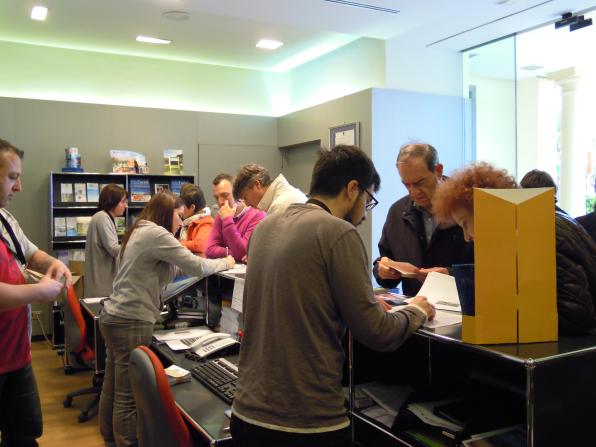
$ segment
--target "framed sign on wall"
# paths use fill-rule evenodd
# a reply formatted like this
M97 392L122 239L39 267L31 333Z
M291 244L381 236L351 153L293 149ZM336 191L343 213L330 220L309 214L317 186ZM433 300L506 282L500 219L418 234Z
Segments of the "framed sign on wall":
M360 125L359 121L354 123L351 123L333 127L330 128L330 142L329 147L331 149L338 145L344 144L345 145L352 145L359 146L359 129Z

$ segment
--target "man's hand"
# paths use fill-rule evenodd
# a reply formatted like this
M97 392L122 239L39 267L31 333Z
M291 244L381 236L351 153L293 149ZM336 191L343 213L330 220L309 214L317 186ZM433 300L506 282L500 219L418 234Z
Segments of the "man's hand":
M228 201L226 200L222 206L220 208L218 212L219 216L223 219L227 217L232 217L235 215L237 208L237 203L232 209L229 205Z
M434 319L436 312L435 307L428 301L426 297L420 296L415 296L409 304L414 304L420 307L426 312L428 320L430 321Z
M248 263L248 259L247 255L244 255L241 259L242 262L246 264Z
M60 281L64 276L65 280L65 285L68 286L71 284L72 276L70 271L62 261L55 259L50 265L46 271L46 275L50 276L53 280Z
M234 267L235 265L235 260L233 256L228 256L224 259L226 259L227 268L230 269Z
M40 303L47 303L53 301L61 290L63 286L60 282L54 279L48 274L44 275L40 280L35 286L38 290L38 292L36 296L37 300L36 301Z
M388 265L393 261L386 257L382 257L377 263L377 270L379 278L389 280L398 280L401 278L401 274L397 271Z
M375 296L375 298L377 302L383 311L387 311L391 310L392 306L388 303L383 298Z

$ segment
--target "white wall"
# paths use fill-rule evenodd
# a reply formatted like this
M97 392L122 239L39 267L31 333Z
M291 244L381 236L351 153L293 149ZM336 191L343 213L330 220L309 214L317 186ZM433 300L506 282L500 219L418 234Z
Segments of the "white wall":
M438 149L440 162L444 164L446 174L461 166L464 160L463 123L464 99L459 96L436 95L432 94L381 89L373 89L372 102L372 158L381 178L381 188L377 196L379 204L372 212L372 259L378 257L378 245L389 208L397 200L408 193L401 181L395 165L399 148L404 144L414 141L430 143Z
M485 161L508 170L512 175L517 176L516 132L515 99L515 83L512 81L483 77L474 76L469 79L469 83L476 86L477 100L476 107L477 113L476 117L477 127L476 156L478 161Z
M385 41L386 51L386 80L385 87L391 89L422 92L454 96L461 96L462 86L462 54L457 51L429 48L409 36L408 38L395 38Z

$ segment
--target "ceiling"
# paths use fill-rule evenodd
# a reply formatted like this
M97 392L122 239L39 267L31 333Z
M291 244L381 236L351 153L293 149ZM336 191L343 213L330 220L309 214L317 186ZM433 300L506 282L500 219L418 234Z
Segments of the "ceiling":
M272 71L284 71L362 37L385 39L397 37L411 40L417 44L447 50L461 50L518 31L552 21L566 11L576 12L592 8L596 0L393 0L366 0L362 3L374 8L397 9L398 13L348 5L339 0L63 0L3 0L0 4L0 40L86 50ZM135 37L140 34L173 40L172 45L158 46L136 42ZM49 7L48 18L44 23L29 19L31 7L39 4ZM262 38L281 40L284 44L279 50L271 51L255 48L256 41ZM189 20L179 22L166 20L161 15L167 11L184 11L190 14Z

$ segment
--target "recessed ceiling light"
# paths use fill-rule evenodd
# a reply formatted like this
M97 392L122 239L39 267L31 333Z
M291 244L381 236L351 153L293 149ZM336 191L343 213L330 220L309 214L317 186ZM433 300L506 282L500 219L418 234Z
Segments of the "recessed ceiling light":
M177 22L188 20L190 18L190 14L188 12L182 11L168 11L161 14L164 19Z
M46 19L48 10L46 7L42 6L34 6L31 11L31 16L30 14L31 19L40 21L44 21Z
M281 42L273 40L266 39L262 39L257 42L256 47L260 48L273 50L278 48L282 46L284 42Z
M169 40L161 39L153 37L140 35L136 37L136 41L140 42L156 44L169 44L173 41Z

